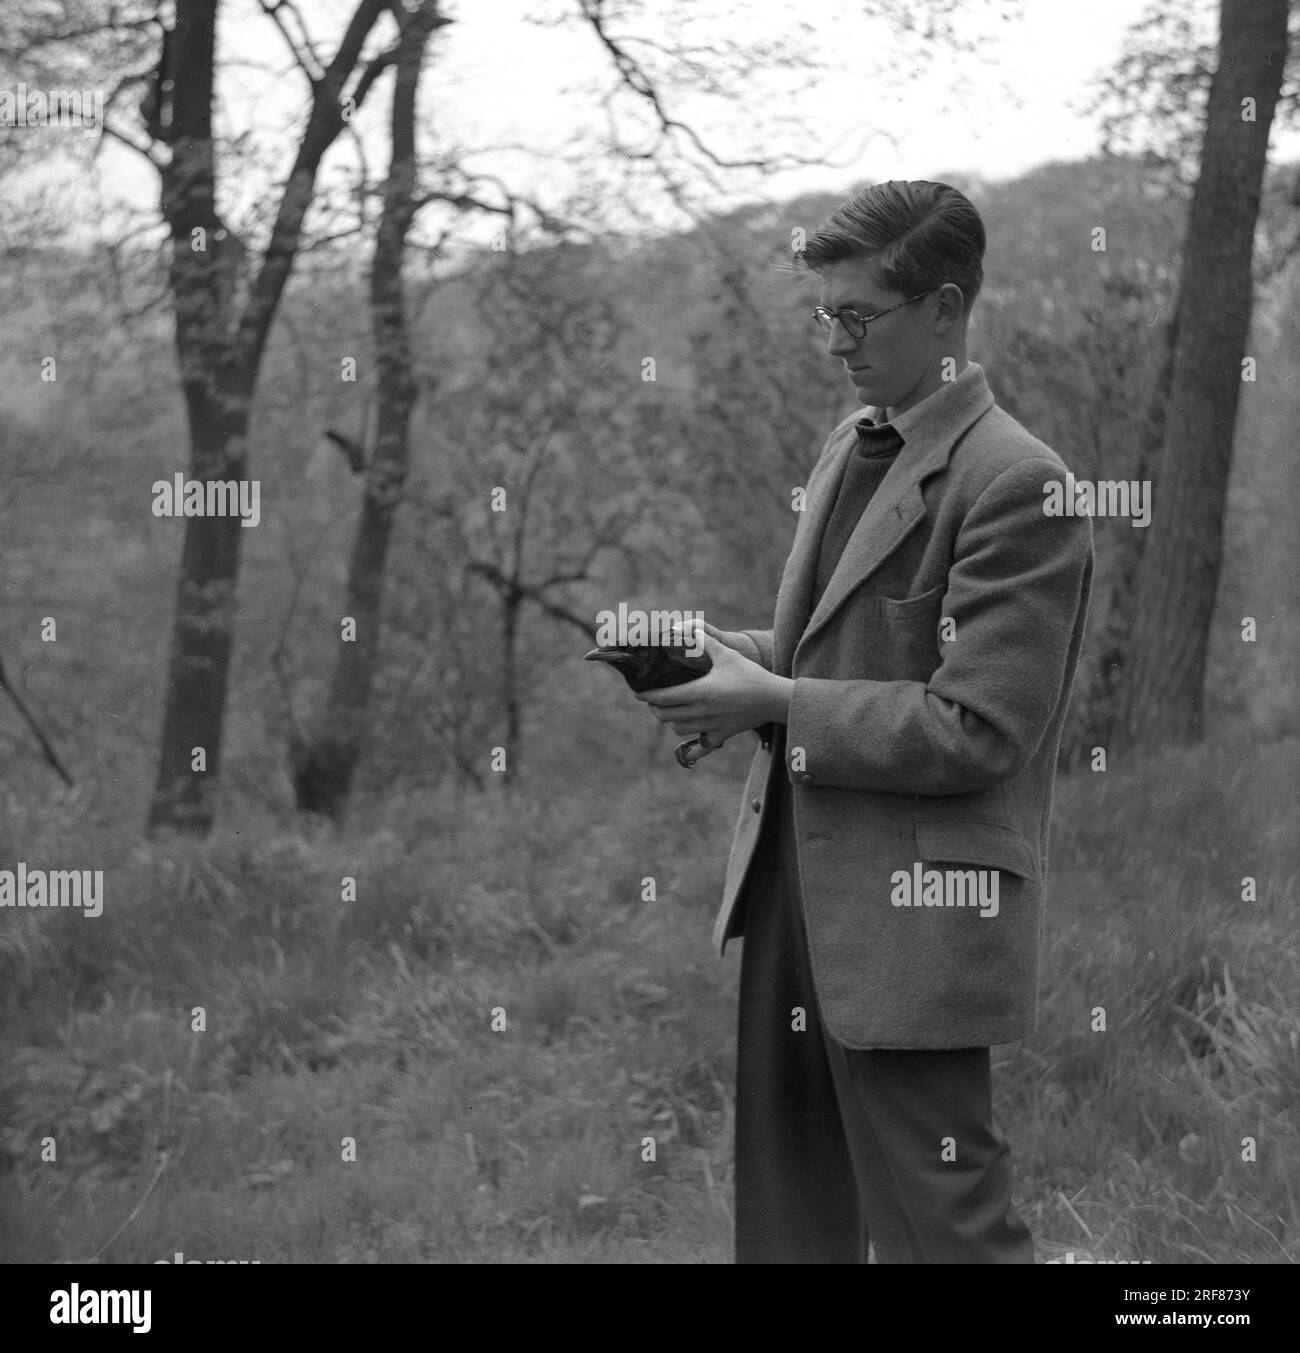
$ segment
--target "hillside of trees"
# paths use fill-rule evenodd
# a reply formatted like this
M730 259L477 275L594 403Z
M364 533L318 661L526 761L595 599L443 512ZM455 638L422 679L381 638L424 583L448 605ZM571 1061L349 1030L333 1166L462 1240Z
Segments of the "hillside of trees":
M685 776L662 730L608 673L580 660L603 607L697 608L720 626L767 624L795 522L790 500L852 396L809 313L816 286L789 269L792 231L813 229L838 195L739 209L672 236L480 251L409 275L416 403L411 462L389 558L381 656L359 774L339 822L296 808L291 745L320 703L339 644L346 568L364 481L326 429L368 448L376 408L363 276L346 252L321 249L301 261L273 330L252 419L248 473L261 483L261 522L244 536L218 825L207 840L145 839L183 522L152 516L152 485L185 469L186 430L157 256L104 257L31 243L5 275L0 352L0 502L5 538L0 647L7 674L77 782L67 791L12 705L0 708L0 860L54 859L105 871L112 927L75 915L22 915L0 932L0 1010L7 1045L0 1144L3 1257L147 1260L185 1252L286 1261L725 1261L735 963L717 964L706 942L750 739L743 736ZM1202 746L1071 770L1058 786L1040 1034L999 1056L999 1093L1042 1252L1176 1261L1297 1259L1300 1215L1286 1181L1297 1147L1291 818L1297 747L1296 618L1300 267L1295 257L1261 279L1237 428ZM962 180L988 225L987 279L970 340L1000 402L1089 479L1133 474L1144 398L1156 378L1188 197L1134 158L1048 165L1010 183ZM1263 246L1294 229L1290 170L1275 169L1264 204ZM1104 598L1128 520L1098 520L1096 599ZM1110 1007L1124 1039L1090 1039L1090 1010ZM1239 1163L1245 1120L1269 1146L1249 1170ZM61 1142L59 1176L34 1163L48 1132ZM1243 857L1262 882L1258 899L1239 899ZM363 1144L357 1164L339 1164L343 1136ZM58 380L30 378L57 348ZM1258 618L1258 642L1240 642L1243 615ZM509 1034L491 1031L494 1008L509 1010ZM660 1158L636 1154L653 1129ZM492 513L501 486L516 510Z

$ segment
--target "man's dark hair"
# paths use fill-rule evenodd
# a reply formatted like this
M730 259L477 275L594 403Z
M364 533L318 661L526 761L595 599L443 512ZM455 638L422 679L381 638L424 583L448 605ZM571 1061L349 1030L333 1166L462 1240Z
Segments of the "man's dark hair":
M985 247L985 230L978 211L963 193L947 184L920 180L886 182L867 187L830 214L798 255L801 264L814 271L840 260L875 257L883 287L911 296L952 282L962 290L967 312L978 295L983 279L982 259Z

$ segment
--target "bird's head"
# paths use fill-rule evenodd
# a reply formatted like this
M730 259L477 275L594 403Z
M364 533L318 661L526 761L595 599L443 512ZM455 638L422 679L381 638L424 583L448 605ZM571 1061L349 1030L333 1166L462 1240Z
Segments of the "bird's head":
M584 654L584 660L604 662L613 666L626 676L637 675L648 671L654 651L650 648L630 645L622 646L609 645L596 648Z

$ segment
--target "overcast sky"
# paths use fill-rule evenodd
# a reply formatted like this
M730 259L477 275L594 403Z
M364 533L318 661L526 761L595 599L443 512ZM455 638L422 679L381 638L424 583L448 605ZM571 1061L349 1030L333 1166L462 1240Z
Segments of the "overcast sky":
M838 66L818 96L800 109L825 125L827 144L841 143L845 159L869 124L882 121L898 145L875 139L843 169L812 170L770 183L774 194L784 196L811 187L839 186L846 178L923 177L957 167L988 177L1009 177L1044 161L1084 157L1098 149L1096 127L1070 106L1084 95L1087 79L1116 60L1125 27L1147 10L1145 0L1023 0L1023 21L1002 22L999 15L1008 6L973 0L965 29L993 37L984 61L942 55L929 78L918 78L905 66L886 87L858 79L855 71L874 57L873 39L887 52L888 31L865 21L866 3L817 1L793 7L815 26L825 52ZM525 23L522 16L538 10L537 0L492 0L486 5L462 4L461 17L449 35L450 68L467 96L459 111L469 121L525 140L558 130L570 106L556 96L557 72L576 80L584 67L597 76L605 70L595 44L578 33L545 33ZM747 0L745 32L777 35L792 8L784 0ZM960 116L942 116L939 107L958 72L970 87ZM469 96L474 88L498 91L501 97L477 102ZM710 0L696 0L703 17L711 12Z
M1085 158L1099 149L1096 121L1081 110L1092 78L1115 62L1126 27L1148 11L1147 0L1022 0L1020 20L1005 20L1000 0L969 0L961 31L989 37L981 57L955 57L945 48L926 72L902 58L888 28L866 16L875 5L846 0L834 5L794 0L648 0L649 19L619 28L662 39L688 33L705 42L739 36L777 41L803 16L812 29L807 42L828 66L816 89L800 91L777 72L751 76L732 100L674 98L672 105L722 153L744 154L756 116L796 118L809 130L797 144L807 152L832 151L834 162L735 184L740 197L782 199L810 189L837 190L862 180L933 177L962 171L986 178L1008 178L1047 161ZM604 126L591 89L610 82L610 61L583 25L543 28L528 19L572 12L575 0L447 0L456 22L440 32L425 77L423 108L431 145L472 147L513 143L561 157L574 136ZM233 64L221 89L224 130L258 129L284 163L291 144L283 132L299 124L306 99L301 79L288 68L280 40L250 0L229 0L220 36L221 56ZM507 150L467 161L542 197L582 183L599 196L605 170L590 159L581 165ZM109 194L152 208L157 202L157 176L130 153L106 142L102 159ZM355 0L313 0L303 5L317 38L334 40ZM389 101L387 83L377 88L366 121L376 169L384 164L379 129ZM1300 156L1298 138L1273 134L1277 158ZM1217 6L1199 0L1211 17Z

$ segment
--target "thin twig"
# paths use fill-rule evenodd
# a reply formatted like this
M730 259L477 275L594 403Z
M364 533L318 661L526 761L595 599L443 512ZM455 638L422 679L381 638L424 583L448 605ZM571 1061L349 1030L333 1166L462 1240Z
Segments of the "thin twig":
M140 1213L167 1166L170 1152L164 1151L160 1155L159 1163L153 1177L140 1200L127 1218L91 1258L96 1261L104 1252L122 1233L126 1228Z

